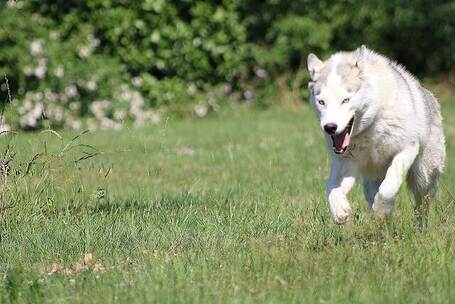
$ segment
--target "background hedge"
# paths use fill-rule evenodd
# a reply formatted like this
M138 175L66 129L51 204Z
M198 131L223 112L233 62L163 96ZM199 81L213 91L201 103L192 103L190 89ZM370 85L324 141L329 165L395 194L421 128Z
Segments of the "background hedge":
M9 123L23 128L56 127L66 125L76 128L88 123L92 127L121 127L121 122L128 120L140 125L147 122L158 122L162 111L180 114L190 111L202 116L211 111L216 111L224 100L264 102L257 90L270 84L285 74L291 81L310 51L325 56L337 50L349 50L364 44L396 59L415 73L431 75L452 72L455 65L455 1L383 1L239 0L174 1L158 0L101 0L79 1L53 0L10 0L0 3L0 73L7 76L14 101L7 111ZM6 85L2 84L2 105L8 100Z

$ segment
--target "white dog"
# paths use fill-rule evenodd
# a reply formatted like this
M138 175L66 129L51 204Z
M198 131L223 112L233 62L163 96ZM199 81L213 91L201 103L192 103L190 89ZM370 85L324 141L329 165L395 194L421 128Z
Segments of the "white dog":
M365 196L373 213L380 218L385 218L393 212L395 199L403 181L407 176L408 185L415 197L415 210L420 224L425 224L428 211L428 202L437 192L439 177L443 169L445 158L445 144L439 105L432 93L422 87L416 79L400 65L362 46L353 52L338 52L324 62L320 60L313 54L308 55L308 68L311 78L308 86L312 104L319 119L321 128L325 131L327 144L332 163L327 189L330 210L336 224L344 224L349 218L352 210L346 196L354 185L357 177L362 176Z

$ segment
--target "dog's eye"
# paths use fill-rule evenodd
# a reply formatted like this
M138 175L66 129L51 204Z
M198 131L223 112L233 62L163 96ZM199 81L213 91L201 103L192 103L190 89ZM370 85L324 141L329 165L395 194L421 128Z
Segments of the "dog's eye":
M346 98L342 100L343 105L344 104L349 102L350 100L350 98Z
M318 103L323 106L325 105L325 104L324 100L318 100Z

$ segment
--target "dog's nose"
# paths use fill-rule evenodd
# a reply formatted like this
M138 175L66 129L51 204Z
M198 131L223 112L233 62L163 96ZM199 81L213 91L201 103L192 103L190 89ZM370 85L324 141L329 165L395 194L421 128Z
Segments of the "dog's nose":
M324 125L324 129L329 135L333 135L336 131L337 129L337 125L334 123L329 123Z

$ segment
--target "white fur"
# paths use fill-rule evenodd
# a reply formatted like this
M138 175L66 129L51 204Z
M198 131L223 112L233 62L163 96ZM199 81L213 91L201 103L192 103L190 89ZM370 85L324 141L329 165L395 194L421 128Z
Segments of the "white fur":
M407 177L409 187L415 197L416 202L415 211L422 221L426 221L428 201L437 193L438 179L443 169L445 158L445 148L441 117L438 104L435 98L419 84L417 80L401 66L366 48L365 46L352 52L341 52L333 55L324 63L311 53L308 58L308 69L312 78L309 84L311 103L321 123L321 128L328 123L334 123L338 126L337 132L344 130L354 115L354 121L350 144L346 152L340 155L333 152L331 138L326 133L327 145L332 160L331 171L327 186L327 192L330 208L334 221L339 224L346 223L352 211L346 196L354 185L357 178L362 176L365 196L373 213L380 218L388 217L393 212L395 199L402 183ZM340 102L347 97L351 99L346 103ZM318 100L324 100L323 105L318 104Z

